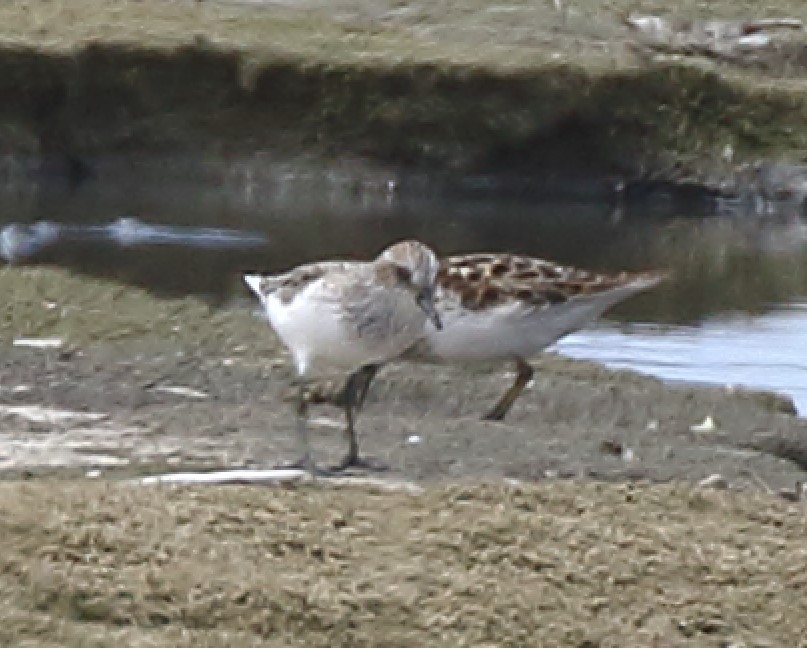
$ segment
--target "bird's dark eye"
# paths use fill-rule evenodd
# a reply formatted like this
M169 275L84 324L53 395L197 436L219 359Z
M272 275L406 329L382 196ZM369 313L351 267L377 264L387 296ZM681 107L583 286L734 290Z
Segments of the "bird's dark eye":
M407 268L402 266L396 265L395 267L396 271L396 275L399 281L404 282L409 282L411 279L411 271Z

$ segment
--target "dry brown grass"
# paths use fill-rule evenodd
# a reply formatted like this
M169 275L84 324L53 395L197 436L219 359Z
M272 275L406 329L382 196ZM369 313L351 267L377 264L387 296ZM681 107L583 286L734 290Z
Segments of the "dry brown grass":
M231 347L266 331L265 324L246 309L231 312L215 311L198 299L191 297L176 299L159 299L141 289L107 280L78 276L64 270L49 268L18 268L10 266L0 269L0 291L5 296L0 311L0 335L7 343L17 337L61 337L67 347L132 340L144 340L161 345L177 344L195 346L207 344L219 348Z
M6 483L0 486L0 527L4 541L0 570L0 641L5 645L130 646L335 645L537 645L612 646L635 645L803 645L807 638L807 552L804 548L807 519L803 505L789 504L768 497L697 491L687 486L626 486L564 481L539 485L457 485L430 489L418 496L314 485L287 489L243 487L159 488L85 482Z
M721 0L706 3L690 0L680 2L616 0L598 2L562 1L565 11L558 11L553 0L513 0L506 2L471 0L439 4L424 0L323 0L243 2L225 0L183 1L149 0L12 0L0 6L0 39L8 44L33 45L44 50L69 51L90 43L118 42L148 47L166 47L206 42L215 48L249 51L255 58L284 56L319 61L393 65L418 62L490 65L497 68L518 68L548 61L576 62L603 70L612 69L614 63L630 64L631 58L623 56L624 31L619 22L630 12L689 18L714 18L737 19L778 16L807 19L807 11L800 0L775 0L761 9L757 2Z

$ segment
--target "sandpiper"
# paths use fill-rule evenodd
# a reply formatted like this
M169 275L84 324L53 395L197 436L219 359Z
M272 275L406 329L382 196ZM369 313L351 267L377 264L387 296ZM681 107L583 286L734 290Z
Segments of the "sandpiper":
M302 455L297 465L316 471L308 440L306 383L328 369L352 373L366 366L378 366L398 356L423 336L428 318L434 330L440 330L441 322L433 304L435 281L439 265L435 255L428 247L418 241L405 241L389 246L372 262L330 261L307 264L280 275L245 275L244 281L260 300L265 314L281 340L291 353L298 373L297 406L297 426ZM347 455L334 469L363 465L353 424L355 378L348 386L343 404L348 421L346 432L349 445Z
M532 378L534 370L528 361L541 351L566 335L582 328L617 303L656 285L666 277L665 273L653 272L601 274L536 258L506 254L469 254L449 257L441 261L435 292L435 305L442 320L442 328L427 326L423 337L401 354L401 360L434 363L491 363L510 361L515 362L516 380L483 418L501 421ZM346 386L335 394L311 390L310 401L342 403L351 399L360 407L379 365L370 365L351 375Z

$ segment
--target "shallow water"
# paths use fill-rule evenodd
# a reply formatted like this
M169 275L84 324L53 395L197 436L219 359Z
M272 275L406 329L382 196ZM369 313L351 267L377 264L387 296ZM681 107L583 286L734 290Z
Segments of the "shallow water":
M430 178L336 171L268 162L224 165L185 160L174 164L131 164L117 159L89 181L75 187L59 177L23 172L6 177L0 188L0 225L44 219L68 223L107 223L126 216L152 223L261 230L269 237L268 246L246 250L205 250L164 246L124 249L92 243L57 246L32 261L68 266L86 273L116 277L167 294L197 293L223 305L233 296L246 297L238 277L245 270L280 270L304 261L333 256L366 257L393 239L412 236L428 242L441 254L475 250L519 252L602 270L669 268L674 278L655 290L618 307L610 318L624 325L600 326L567 338L558 346L562 352L660 376L665 379L764 387L790 394L803 414L807 409L807 225L798 211L776 217L717 213L717 205L704 199L685 202L662 190L625 203L606 190L552 197L532 195L526 190L499 192L484 178L452 185Z
M672 326L659 330L650 325L631 325L619 328L606 324L571 335L559 342L556 349L571 357L597 360L613 368L630 368L668 380L762 387L792 397L799 413L807 413L807 335L804 328L807 323L807 301L761 315L716 316L696 326Z

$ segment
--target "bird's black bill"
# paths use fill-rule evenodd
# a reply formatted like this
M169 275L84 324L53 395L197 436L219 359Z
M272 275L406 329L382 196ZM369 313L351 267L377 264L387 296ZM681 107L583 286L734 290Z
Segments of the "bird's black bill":
M442 322L434 304L432 293L423 292L417 297L417 302L419 306L426 314L437 330L442 330Z

